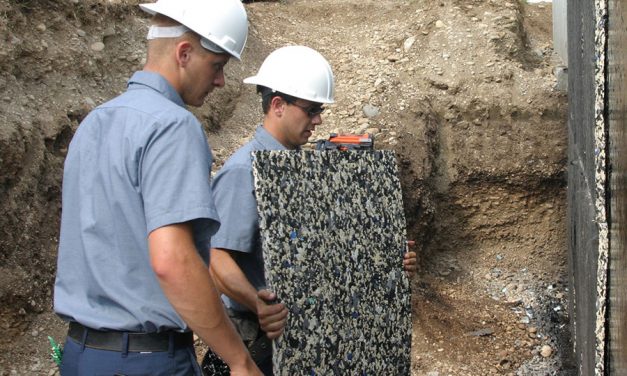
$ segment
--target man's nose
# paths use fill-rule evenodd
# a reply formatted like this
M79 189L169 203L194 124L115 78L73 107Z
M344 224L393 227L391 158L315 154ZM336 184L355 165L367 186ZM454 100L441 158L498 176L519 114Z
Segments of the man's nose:
M316 126L322 123L322 119L321 114L317 114L311 118L311 123L315 126Z
M224 72L220 72L214 77L213 84L216 87L220 87L220 88L225 86L225 77Z

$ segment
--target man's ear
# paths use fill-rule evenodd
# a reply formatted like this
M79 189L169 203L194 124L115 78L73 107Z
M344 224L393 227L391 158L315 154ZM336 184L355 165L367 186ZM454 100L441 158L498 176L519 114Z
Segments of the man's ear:
M273 111L277 117L278 117L282 116L286 103L284 99L278 96L274 96L271 100L270 105L270 111Z
M193 45L189 41L183 40L177 44L175 49L176 59L180 67L185 67L189 63L193 49Z

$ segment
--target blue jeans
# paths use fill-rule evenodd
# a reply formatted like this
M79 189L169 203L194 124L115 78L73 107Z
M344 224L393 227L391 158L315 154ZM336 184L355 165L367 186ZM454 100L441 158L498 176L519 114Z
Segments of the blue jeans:
M62 376L153 376L188 376L192 375L202 376L201 369L197 362L195 352L192 346L169 351L144 353L145 352L130 352L102 350L90 348L68 337L64 345L61 369Z

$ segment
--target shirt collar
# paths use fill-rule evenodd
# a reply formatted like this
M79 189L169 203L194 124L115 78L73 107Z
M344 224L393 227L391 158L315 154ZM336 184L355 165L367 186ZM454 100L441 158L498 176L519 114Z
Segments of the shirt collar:
M287 148L277 140L261 125L259 125L256 130L255 137L254 135L255 140L259 142L265 149L270 150L287 150ZM300 150L300 147L296 149L296 150Z
M164 77L157 73L145 71L136 71L128 81L128 90L138 89L142 86L148 87L160 93L168 99L180 106L185 107L185 104L179 94Z

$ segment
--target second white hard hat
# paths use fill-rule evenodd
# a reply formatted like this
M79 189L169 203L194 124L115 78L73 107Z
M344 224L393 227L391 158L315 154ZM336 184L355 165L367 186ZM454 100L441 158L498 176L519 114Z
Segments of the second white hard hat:
M274 51L264 60L256 76L245 78L244 83L264 86L276 91L316 103L334 103L334 77L330 64L320 53L306 46L285 46Z
M155 3L140 4L141 9L152 15L158 13L173 19L192 30L227 53L239 60L246 43L248 32L248 24L246 12L240 0L159 0Z

